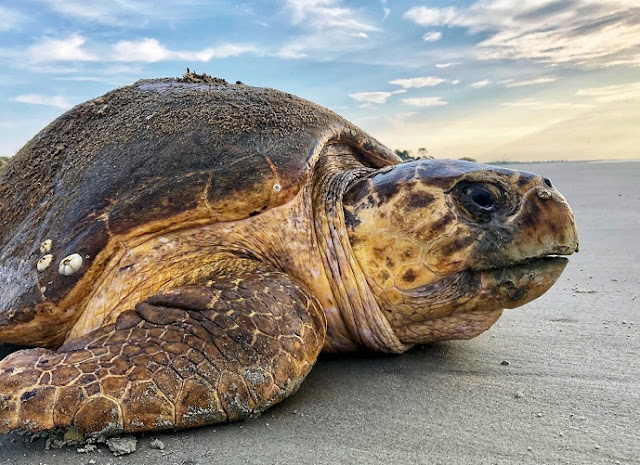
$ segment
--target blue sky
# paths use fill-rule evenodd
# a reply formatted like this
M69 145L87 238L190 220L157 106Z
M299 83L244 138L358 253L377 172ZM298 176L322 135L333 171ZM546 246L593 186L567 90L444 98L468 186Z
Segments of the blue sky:
M277 0L270 1L184 0L2 0L0 8L0 155L11 155L50 121L76 104L142 78L181 75L186 68L253 85L274 87L309 99L338 112L392 148L414 150L423 147L436 157L473 156L483 161L508 160L640 158L640 5L637 0L482 0L478 1L408 0Z

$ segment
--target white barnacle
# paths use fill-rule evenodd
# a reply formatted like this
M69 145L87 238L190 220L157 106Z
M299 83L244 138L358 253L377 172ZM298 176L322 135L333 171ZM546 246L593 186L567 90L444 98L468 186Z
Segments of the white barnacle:
M273 191L277 193L281 192L282 188L282 186L278 183L277 183L273 185Z
M45 271L50 265L51 264L53 259L53 255L51 254L46 254L39 259L36 266L38 271L41 272Z
M60 261L59 266L59 273L65 276L69 276L75 273L82 267L83 261L82 257L77 252L66 257Z
M48 240L43 241L40 246L40 252L43 254L48 254L52 249L53 243L51 239L46 239Z

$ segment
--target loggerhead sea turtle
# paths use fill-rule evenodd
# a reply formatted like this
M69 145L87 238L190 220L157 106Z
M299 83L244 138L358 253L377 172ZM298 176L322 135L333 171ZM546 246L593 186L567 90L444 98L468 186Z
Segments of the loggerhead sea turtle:
M143 80L77 106L54 121L28 143L0 173L0 342L39 347L15 352L0 362L0 433L18 429L34 432L67 427L85 436L188 427L247 418L257 414L295 392L321 352L365 350L400 353L421 342L472 338L493 325L504 308L514 308L539 297L557 280L567 261L561 256L578 250L575 222L568 204L547 179L531 174L463 161L427 160L404 163L380 143L330 111L284 92L229 83L204 75L187 74L181 79Z

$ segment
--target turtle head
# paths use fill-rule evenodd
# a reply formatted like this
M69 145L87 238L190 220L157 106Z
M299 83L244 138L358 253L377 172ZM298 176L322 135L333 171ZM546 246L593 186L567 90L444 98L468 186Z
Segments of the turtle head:
M533 174L462 161L444 160L423 160L382 168L357 181L349 187L343 199L346 227L356 260L398 338L405 343L421 343L437 340L471 338L489 328L506 308L518 307L538 297L548 290L559 277L568 261L563 256L578 251L578 238L574 216L564 198L547 179Z

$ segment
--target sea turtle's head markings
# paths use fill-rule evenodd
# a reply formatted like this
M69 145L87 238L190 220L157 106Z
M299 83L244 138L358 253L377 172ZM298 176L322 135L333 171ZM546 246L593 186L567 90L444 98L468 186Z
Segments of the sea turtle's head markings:
M473 337L490 326L504 309L519 306L540 296L556 281L566 264L566 259L557 257L578 251L578 239L574 217L566 201L547 179L531 174L463 161L427 160L408 163L375 172L353 184L344 197L345 221L354 254L388 319L403 342L421 342L426 340Z

